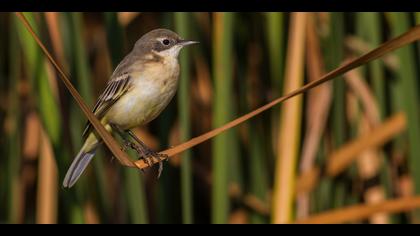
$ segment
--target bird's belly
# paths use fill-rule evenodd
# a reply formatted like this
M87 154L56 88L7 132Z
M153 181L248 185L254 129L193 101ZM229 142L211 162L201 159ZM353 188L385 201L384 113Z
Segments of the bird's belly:
M166 83L154 80L155 81L141 81L129 91L120 98L111 108L106 115L108 122L116 124L124 129L128 129L146 124L157 117L165 108L169 103L176 91L177 79L171 81L167 80Z

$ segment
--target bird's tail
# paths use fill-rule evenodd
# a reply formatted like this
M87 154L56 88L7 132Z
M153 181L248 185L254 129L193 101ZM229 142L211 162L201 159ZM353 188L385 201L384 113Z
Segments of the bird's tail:
M97 147L99 142L93 134L91 134L87 139L80 151L74 159L66 174L63 182L63 186L69 188L73 186L79 178L95 154L96 150Z

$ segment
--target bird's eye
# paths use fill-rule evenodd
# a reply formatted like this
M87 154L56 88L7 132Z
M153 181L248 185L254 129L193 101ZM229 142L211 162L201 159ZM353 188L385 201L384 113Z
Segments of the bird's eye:
M164 39L162 42L163 44L167 46L168 44L169 46L170 42L168 39Z

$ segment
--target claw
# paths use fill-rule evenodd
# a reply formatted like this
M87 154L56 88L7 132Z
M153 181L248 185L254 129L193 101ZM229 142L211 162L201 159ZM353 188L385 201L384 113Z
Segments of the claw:
M159 164L158 173L157 179L159 179L163 171L163 164L160 160Z
M150 168L153 164L153 158L157 158L159 160L158 162L159 166L158 171L158 176L157 178L159 179L163 171L163 165L162 161L166 159L168 159L168 155L164 154L161 154L149 149L146 149L144 154L146 155L141 157L149 166Z
M153 161L152 156L149 155L148 157L147 155L143 157L140 157L146 162L149 167L152 167L153 165Z

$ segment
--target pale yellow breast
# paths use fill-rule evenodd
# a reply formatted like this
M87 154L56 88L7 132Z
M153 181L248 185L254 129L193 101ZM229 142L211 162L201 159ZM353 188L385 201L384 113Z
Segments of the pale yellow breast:
M145 124L156 118L165 108L169 103L175 94L178 86L179 66L177 59L173 60L164 60L163 62L149 63L144 66L142 70L132 74L132 84L131 89L118 100L108 112L106 116L107 121L120 125L123 129L128 129Z

